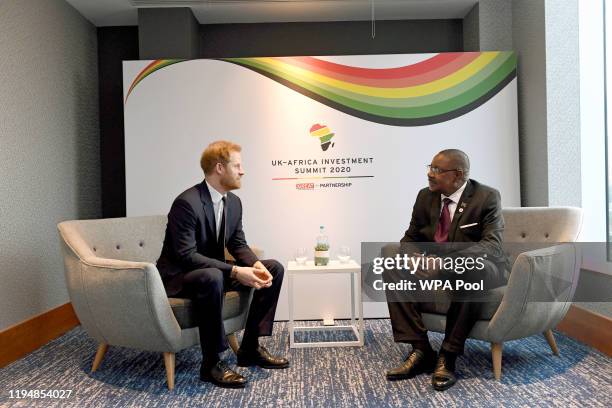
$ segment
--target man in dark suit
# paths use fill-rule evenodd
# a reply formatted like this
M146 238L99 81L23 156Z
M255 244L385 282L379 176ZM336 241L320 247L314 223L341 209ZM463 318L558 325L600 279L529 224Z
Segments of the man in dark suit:
M410 225L401 241L403 246L410 246L414 243L423 242L438 243L438 250L443 250L444 243L466 242L474 244L460 250L462 256L486 256L485 267L482 271L474 270L461 276L462 279L484 280L486 289L502 286L507 279L506 260L502 250L502 234L504 226L501 209L501 199L498 191L469 178L469 159L465 153L456 149L448 149L436 154L428 168L429 186L419 191L413 210ZM447 312L445 335L438 358L430 345L421 314L422 302L393 301L387 298L395 342L411 343L412 351L401 365L387 372L387 379L392 380L411 378L420 373L433 371L432 384L436 390L446 390L456 382L455 371L455 358L463 353L464 344L469 333L478 319L483 303L470 300L467 293L459 292L452 294L450 306ZM416 277L422 279L436 277L457 278L455 271L427 270L416 271Z
M242 225L242 206L240 198L228 191L240 188L243 171L239 145L225 141L218 141L209 145L202 154L201 165L205 175L205 180L180 194L174 201L168 215L168 222L161 255L157 263L168 296L188 297L194 302L199 319L199 331L203 357L200 373L201 379L222 387L243 388L248 380L230 368L219 358L219 354L228 348L222 317L224 292L228 290L244 290L255 289L248 316L242 342L237 354L238 366L258 366L271 369L288 367L290 362L286 358L272 356L258 341L259 336L270 336L284 272L283 266L275 260L259 260L247 244ZM224 248L236 259L236 265L225 263Z

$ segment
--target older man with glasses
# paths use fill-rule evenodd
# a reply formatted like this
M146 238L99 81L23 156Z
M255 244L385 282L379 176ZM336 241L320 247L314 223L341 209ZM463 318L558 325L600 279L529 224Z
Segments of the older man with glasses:
M488 289L505 284L508 275L505 256L501 247L504 224L502 217L500 195L498 191L469 178L470 165L468 156L460 150L448 149L438 153L427 167L428 187L419 191L413 210L410 225L400 242L404 243L429 242L439 244L440 251L446 242L458 242L475 243L467 250L470 255L488 254L485 268L470 277L486 280ZM431 346L421 314L423 303L418 301L391 300L388 295L388 304L395 341L412 344L412 351L401 365L388 371L386 376L390 380L402 380L423 373L433 373L432 382L434 389L441 391L449 388L456 383L455 360L463 351L465 342L469 333L478 319L483 303L472 301L468 298L452 294L450 306L447 312L445 336L438 357ZM416 278L424 279L434 276L445 276L450 280L455 273L447 270L445 275L438 270L429 271L422 269L416 272Z

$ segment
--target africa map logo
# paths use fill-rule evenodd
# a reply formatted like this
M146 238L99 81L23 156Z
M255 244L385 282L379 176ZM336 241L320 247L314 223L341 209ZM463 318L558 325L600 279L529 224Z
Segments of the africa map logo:
M331 142L335 134L331 132L327 126L323 125L317 123L310 127L310 136L319 138L320 143L322 151L327 151L329 147L332 147L336 144Z

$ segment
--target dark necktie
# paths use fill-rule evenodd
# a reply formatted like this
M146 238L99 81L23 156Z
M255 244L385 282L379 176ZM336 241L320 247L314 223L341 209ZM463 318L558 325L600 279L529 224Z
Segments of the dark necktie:
M451 221L450 212L448 206L452 201L452 200L446 197L443 201L443 207L440 216L439 221L437 225L434 237L434 242L448 242L448 238Z
M219 245L222 250L226 249L225 248L225 240L226 236L225 232L226 228L226 218L227 206L226 197L223 197L222 200L223 204L223 208L221 222L219 227L218 242Z

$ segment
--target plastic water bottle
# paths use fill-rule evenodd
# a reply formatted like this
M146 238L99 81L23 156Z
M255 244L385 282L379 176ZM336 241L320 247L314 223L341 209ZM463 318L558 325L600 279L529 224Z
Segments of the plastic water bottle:
M316 240L315 255L315 266L324 266L328 264L329 260L329 245L328 238L325 232L324 226L320 226L320 230Z
M321 250L329 250L329 245L328 238L325 232L325 229L323 225L322 226L321 224L319 233L317 237L317 242L316 240L317 247L321 248ZM326 249L322 249L325 248L326 246Z

